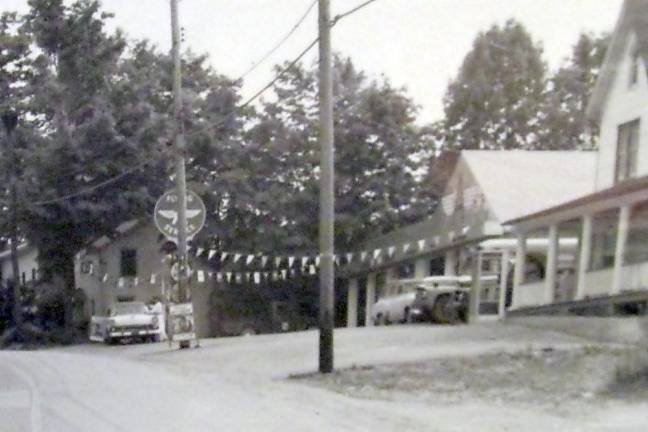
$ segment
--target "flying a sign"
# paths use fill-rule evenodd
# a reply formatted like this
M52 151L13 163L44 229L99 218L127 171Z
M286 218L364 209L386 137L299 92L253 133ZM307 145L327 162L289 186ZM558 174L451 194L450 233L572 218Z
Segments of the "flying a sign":
M159 231L168 238L176 242L179 230L178 218L178 206L179 198L176 190L172 190L167 192L159 198L156 204L154 212L154 221ZM190 239L202 229L204 225L206 216L206 208L201 198L193 191L187 189L186 199L187 239Z

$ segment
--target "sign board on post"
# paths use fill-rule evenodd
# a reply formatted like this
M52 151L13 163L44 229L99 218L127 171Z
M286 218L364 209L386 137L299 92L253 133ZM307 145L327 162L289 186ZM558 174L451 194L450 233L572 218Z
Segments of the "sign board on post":
M161 233L171 240L177 242L178 230L178 213L177 209L178 197L176 190L171 190L162 195L157 201L154 212L154 219L156 226ZM191 239L203 228L206 217L206 210L203 200L194 192L188 189L186 194L187 208L186 212L187 226L187 239Z
M196 339L193 312L193 307L191 303L184 303L182 304L174 304L169 306L169 325L172 341L184 341Z

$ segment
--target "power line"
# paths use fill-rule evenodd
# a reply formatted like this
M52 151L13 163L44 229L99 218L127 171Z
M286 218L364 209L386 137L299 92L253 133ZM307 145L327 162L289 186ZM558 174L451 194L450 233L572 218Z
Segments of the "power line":
M193 136L199 133L208 132L221 125L240 110L248 106L269 89L289 70L293 67L320 41L318 36L294 59L288 65L281 69L273 79L260 90L240 105L225 115L222 119L208 127L187 134L187 136ZM48 200L39 201L29 204L32 206L39 206L52 204L60 202L90 193L116 182L122 178L143 168L150 162L146 161L131 168L113 177L96 184L72 193L56 197ZM369 0L341 14L336 15L331 21L330 26L333 27L341 20L357 12L377 0Z
M314 0L305 12L298 21L282 39L272 48L249 68L234 81L242 80L244 78L253 71L273 54L288 40L303 23L313 8L317 4L317 0Z

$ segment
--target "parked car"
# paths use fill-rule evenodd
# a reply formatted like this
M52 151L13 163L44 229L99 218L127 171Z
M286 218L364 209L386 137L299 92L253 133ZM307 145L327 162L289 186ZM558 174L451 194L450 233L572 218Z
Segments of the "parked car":
M157 341L163 332L163 323L161 323L160 314L150 311L147 307L144 302L120 302L113 305L107 312L106 316L92 316L90 324L90 340L110 344L126 340Z
M467 322L470 287L470 277L460 276L434 276L421 279L417 285L415 297L412 308L412 315L425 321L448 324L453 324L462 321Z
M379 299L373 306L373 321L375 325L386 325L394 323L400 323L411 322L412 318L413 305L415 298L415 292L405 292L394 296L390 296Z

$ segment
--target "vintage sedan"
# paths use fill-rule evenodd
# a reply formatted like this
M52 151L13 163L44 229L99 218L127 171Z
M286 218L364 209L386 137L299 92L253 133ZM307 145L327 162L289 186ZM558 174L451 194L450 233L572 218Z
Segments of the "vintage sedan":
M468 287L471 281L471 277L461 276L434 276L421 279L416 286L416 293L414 302L412 308L412 313L423 320L437 323L448 324L453 324L460 321L467 322L468 306L470 290Z
M90 340L110 344L128 340L153 341L160 340L160 337L163 332L162 325L159 314L153 312L142 302L120 302L113 305L108 311L107 316L92 316L90 326Z
M415 292L406 292L391 296L385 297L378 300L373 307L373 316L372 318L375 325L386 325L394 323L403 323L410 322L412 318L412 308L415 298Z

